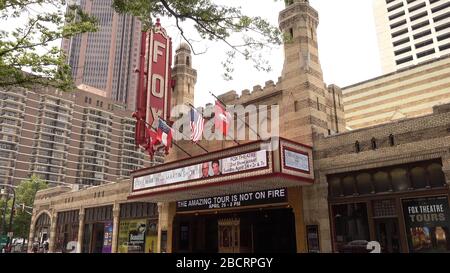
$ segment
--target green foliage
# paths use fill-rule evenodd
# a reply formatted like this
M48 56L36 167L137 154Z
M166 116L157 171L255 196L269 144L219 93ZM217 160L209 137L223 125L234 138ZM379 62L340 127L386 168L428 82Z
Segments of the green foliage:
M45 189L49 186L37 176L33 175L32 177L28 179L21 182L19 186L15 188L16 198L15 202L16 206L15 213L14 213L12 229L14 233L14 237L28 238L29 230L31 222L31 215L25 211L31 212L31 209L25 209L26 211L21 210L18 205L24 204L27 206L32 207L34 202L35 196L37 191ZM6 222L5 228L8 228L11 207L12 205L12 198L10 198L7 205ZM0 207L4 208L5 204L5 200L3 198L0 202Z
M66 57L57 45L50 48L49 44L59 41L63 38L69 38L75 35L87 32L93 32L98 29L97 20L85 13L77 6L66 6L66 0L0 0L0 19L6 20L26 17L26 22L12 31L0 31L0 87L6 87L17 86L30 87L36 84L55 87L64 90L69 90L74 87L71 75L71 69L67 62Z
M194 54L198 54L191 43L192 39L187 38L185 34L185 22L193 23L196 30L202 39L212 41L221 41L228 45L230 50L226 52L227 60L222 63L224 67L225 71L224 75L226 79L231 79L233 60L237 54L245 59L253 62L255 68L262 71L270 71L271 68L261 54L261 50L268 48L272 45L280 45L283 39L279 29L260 17L252 17L244 15L238 7L230 7L218 5L208 0L115 0L113 5L117 12L132 14L140 18L143 23L145 28L149 28L154 25L154 18L165 17L173 18L181 36L190 46ZM236 42L232 35L239 34L241 40Z

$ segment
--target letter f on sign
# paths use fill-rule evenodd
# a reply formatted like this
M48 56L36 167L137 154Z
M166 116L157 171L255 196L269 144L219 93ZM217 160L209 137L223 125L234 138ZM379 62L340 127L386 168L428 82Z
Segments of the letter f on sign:
M161 48L165 49L165 44L164 44L160 42L155 40L154 43L153 61L155 63L157 62L158 56L158 55L162 56L163 53L164 52L159 49Z

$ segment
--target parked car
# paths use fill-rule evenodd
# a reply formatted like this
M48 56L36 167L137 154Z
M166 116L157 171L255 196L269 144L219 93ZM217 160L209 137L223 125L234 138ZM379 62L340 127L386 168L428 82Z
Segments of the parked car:
M365 240L354 240L342 246L339 250L340 253L368 253L371 251L367 249L367 245L369 242Z

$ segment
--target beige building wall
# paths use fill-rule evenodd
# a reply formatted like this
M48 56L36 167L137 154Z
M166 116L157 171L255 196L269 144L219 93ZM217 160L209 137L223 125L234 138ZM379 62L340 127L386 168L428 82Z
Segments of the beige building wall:
M409 0L373 0L374 16L376 26L382 69L384 73L390 73L397 70L424 62L444 55L450 53L450 5L449 1Z
M446 55L438 59L363 82L342 89L345 113L346 125L352 129L357 129L390 122L401 119L415 117L432 113L432 106L450 102L450 55Z

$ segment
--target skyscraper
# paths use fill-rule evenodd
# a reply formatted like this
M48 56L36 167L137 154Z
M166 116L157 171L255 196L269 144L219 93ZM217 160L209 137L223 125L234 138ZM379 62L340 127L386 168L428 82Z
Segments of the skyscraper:
M81 6L82 9L97 18L99 23L99 30L94 33L87 33L63 40L62 47L68 58L76 85L80 88L117 101L126 104L129 110L134 110L135 106L135 97L137 85L137 75L134 71L138 64L138 60L140 40L141 24L139 20L132 16L128 15L117 14L112 7L112 0L77 0L75 3Z
M445 55L450 53L450 0L374 0L374 13L376 24L379 46L382 68L384 73L388 73L438 57Z

